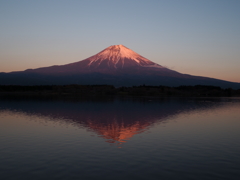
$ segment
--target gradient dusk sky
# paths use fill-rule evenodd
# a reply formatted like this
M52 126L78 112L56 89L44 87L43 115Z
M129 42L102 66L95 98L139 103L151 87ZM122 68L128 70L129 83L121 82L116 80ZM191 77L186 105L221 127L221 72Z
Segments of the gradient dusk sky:
M85 59L97 53L111 45L122 44L150 60L164 66L182 73L216 78L236 82L240 82L240 0L20 0L0 0L0 23L1 27L0 36L0 72L21 71L25 69L67 64Z

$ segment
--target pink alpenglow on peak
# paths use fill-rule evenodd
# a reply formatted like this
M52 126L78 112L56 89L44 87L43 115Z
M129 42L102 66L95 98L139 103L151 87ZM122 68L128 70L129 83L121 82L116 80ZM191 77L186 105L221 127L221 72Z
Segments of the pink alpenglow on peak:
M90 62L89 62L88 66L98 66L105 61L107 61L107 65L110 67L118 68L122 68L128 66L137 66L148 67L163 68L163 67L145 58L137 53L126 47L122 45L113 45L105 49L99 53L89 58Z

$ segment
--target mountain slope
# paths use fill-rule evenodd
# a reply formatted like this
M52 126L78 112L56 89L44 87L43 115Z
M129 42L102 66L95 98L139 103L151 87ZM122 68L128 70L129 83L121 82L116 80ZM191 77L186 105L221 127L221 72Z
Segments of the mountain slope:
M20 72L4 73L0 73L0 84L36 85L55 84L109 84L117 86L129 86L146 84L147 85L164 85L169 86L192 85L209 85L220 86L224 88L240 88L239 83L235 83L204 77L187 75L168 69L145 58L128 48L122 45L114 45L107 48L95 55L81 61L64 65L38 68L36 69L30 69Z
M151 61L145 58L133 51L129 49L122 45L114 45L105 49L97 54L86 59L81 61L65 65L48 67L41 68L35 69L29 69L24 72L30 72L46 74L53 74L57 73L66 74L93 73L93 72L109 74L116 73L126 73L132 69L140 71L144 71L149 70L149 68L153 71L159 71L161 68L161 71L172 71ZM135 71L131 71L131 74L138 73ZM173 72L177 73L174 70Z

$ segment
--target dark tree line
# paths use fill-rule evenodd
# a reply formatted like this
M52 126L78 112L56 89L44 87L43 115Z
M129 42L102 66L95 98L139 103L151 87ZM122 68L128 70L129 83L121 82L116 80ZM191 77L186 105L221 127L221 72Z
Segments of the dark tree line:
M236 90L231 88L223 89L221 87L213 86L195 85L197 86L181 86L177 87L159 86L146 86L146 85L127 87L115 87L111 85L52 85L30 86L6 85L0 85L0 95L12 94L37 95L47 95L51 96L58 95L65 95L65 96L69 95L82 96L82 97L87 96L147 96L166 97L170 96L187 97L223 97L240 96L240 89Z

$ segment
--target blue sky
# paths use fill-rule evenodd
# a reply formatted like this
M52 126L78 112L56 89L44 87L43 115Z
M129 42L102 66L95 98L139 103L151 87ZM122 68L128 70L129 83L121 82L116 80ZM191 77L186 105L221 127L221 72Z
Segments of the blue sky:
M205 76L232 81L240 82L240 0L120 0L25 0L0 0L0 23L1 27L0 36L0 72L7 72L54 65L66 64L82 60L97 53L110 45L122 44L152 61L182 73Z

